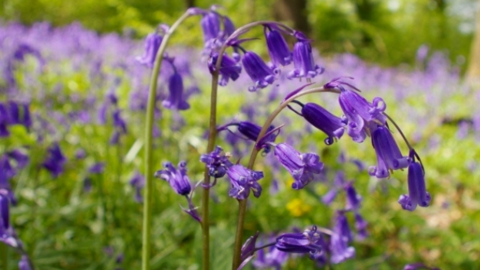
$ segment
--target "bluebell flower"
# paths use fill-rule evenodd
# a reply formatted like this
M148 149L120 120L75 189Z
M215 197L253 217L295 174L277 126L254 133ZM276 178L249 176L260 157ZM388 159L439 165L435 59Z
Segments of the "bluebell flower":
M214 49L220 45L218 39L221 34L221 23L219 14L215 12L206 12L203 16L200 22L204 37L204 47L208 49Z
M17 168L17 169L21 169L25 167L28 163L29 161L29 157L21 151L18 149L14 149L14 150L7 152L8 157L14 160L15 160Z
M353 237L346 218L343 211L337 211L335 219L335 223L331 237L330 243L331 259L332 263L336 264L351 258L355 257L355 250L353 247L349 247L348 244L353 238Z
M180 74L175 71L170 77L168 83L169 97L161 103L166 108L173 110L186 110L190 108L190 106L185 99L184 93L184 89L183 80Z
M318 230L316 226L311 227L313 228L308 228L302 233L289 233L283 234L277 237L275 247L279 250L288 253L292 253L309 254L310 259L314 260L321 264L325 264L327 262L326 253L328 249L326 242L323 237L322 233Z
M345 209L348 210L358 210L360 206L362 198L361 197L356 191L353 185L352 181L348 182L344 185L344 188L346 195L347 204Z
M115 127L120 130L123 134L126 134L127 132L127 128L125 120L122 118L120 109L116 109L113 113L113 115L112 115L114 127Z
M238 79L242 70L240 64L235 60L231 58L225 53L222 58L219 72L220 78L218 84L225 87L230 79L234 81ZM208 66L211 74L215 71L216 63L218 59L218 54L214 52L208 61Z
M233 122L220 127L216 130L219 132L225 130L231 131L227 128L231 126L236 126L238 132L242 135L244 139L256 142L261 131L262 127L252 122L246 121L242 121L238 122ZM261 140L261 145L259 145L259 148L264 149L265 154L270 152L271 144L275 142L278 133L274 132L275 128L273 125L268 128L267 132L264 137L259 140L259 143Z
M263 172L259 171L253 171L246 168L241 165L233 165L227 169L227 174L230 180L231 188L228 195L239 200L245 200L249 195L252 189L254 196L258 198L261 194L262 188L258 182L258 181L264 177Z
M417 205L421 207L425 207L429 206L431 200L431 196L426 190L425 178L424 171L421 165L417 161L412 161L408 167L408 187L409 193L407 194L401 195L398 201L404 210L412 211L416 209Z
M273 64L276 65L280 65L284 66L289 65L292 61L292 53L289 48L282 34L273 27L269 25L264 25L264 32L266 40L268 51Z
M3 231L7 230L10 226L10 222L9 203L9 199L7 195L8 194L5 194L4 190L0 190L0 232Z
M309 103L303 104L299 102L295 103L302 105L301 114L308 122L329 136L324 140L325 144L330 145L334 142L334 139L340 139L343 135L346 125L346 120L338 117L330 113L330 112L319 105L314 103Z
M234 165L229 161L230 155L227 153L223 152L223 150L220 146L216 146L216 147L211 153L207 154L202 154L200 158L201 162L206 164L208 168L210 176L217 178L223 177L226 173L228 168Z
M9 117L8 116L9 114L6 107L3 103L0 102L0 137L7 137L11 134L10 133L7 128L10 121Z
M153 68L157 52L162 42L162 36L161 36L156 33L150 33L146 38L144 48L145 46L145 51L143 55L144 56L137 57L136 60L142 64L150 68Z
M43 163L43 167L49 171L52 175L53 177L57 177L63 172L64 168L64 166L67 160L63 154L60 147L58 143L54 143L48 148L48 152L46 158Z
M175 192L178 194L186 196L189 195L192 190L192 186L186 172L186 165L187 165L185 161L181 161L178 165L178 169L173 166L171 162L164 162L164 169L160 170L155 173L155 177L160 178L168 182Z
M33 268L31 266L30 261L27 255L22 255L21 260L19 262L18 267L19 265L19 270L32 270Z
M347 218L345 214L345 211L341 210L336 212L335 219L334 232L338 234L342 237L342 239L348 243L349 243L354 240L353 239L353 234L350 228Z
M131 186L135 188L135 201L139 203L141 203L143 202L143 198L141 192L141 191L145 184L145 177L137 171L130 180L129 182Z
M296 149L289 145L284 143L280 143L275 146L274 151L275 155L279 161L289 172L295 180L291 187L294 189L301 189L307 185L310 182L315 179L316 175L320 173L323 168L324 164L320 161L319 156L313 153L305 153L303 154L297 151Z
M242 63L245 71L249 76L254 83L255 84L247 89L252 92L253 92L259 89L262 89L273 83L275 79L275 75L279 72L278 69L268 67L264 61L258 55L250 51L246 51L242 59Z
M89 173L94 174L98 174L103 173L105 167L105 163L101 162L100 162L93 164L88 170Z
M361 240L365 239L368 235L367 228L368 224L357 211L354 215L355 223L355 228L357 231L357 235L359 240Z
M377 166L369 168L369 174L378 178L385 178L390 175L389 170L395 170L405 168L409 165L409 159L407 156L403 156L390 131L387 127L383 126L377 126L372 135L372 144L375 150L377 157Z
M324 70L319 66L315 64L312 52L312 47L309 40L306 37L306 36L299 32L295 34L297 41L293 48L293 58L294 68L288 75L289 79L306 77L304 78L313 78L320 74L322 74Z

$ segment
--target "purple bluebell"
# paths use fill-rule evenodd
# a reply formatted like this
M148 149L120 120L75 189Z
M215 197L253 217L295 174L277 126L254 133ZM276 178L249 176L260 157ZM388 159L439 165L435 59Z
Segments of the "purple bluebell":
M312 47L309 40L306 37L306 36L299 32L295 34L297 41L293 48L293 58L294 68L288 75L289 79L306 77L304 78L313 78L318 75L323 73L324 69L315 64L313 57L312 51Z
M207 154L202 154L200 158L201 162L206 164L208 168L210 176L217 178L223 177L226 173L228 168L234 165L229 161L230 155L224 152L220 146L216 146L216 147L211 153Z
M378 178L385 178L390 175L389 170L395 170L405 168L409 165L409 159L407 156L403 156L390 131L387 127L383 126L377 126L372 135L372 143L376 153L377 157L377 167L371 167L369 170L370 175L375 176Z
M368 224L358 212L355 212L354 216L355 222L355 228L357 232L357 236L359 240L363 240L367 238L368 234L367 229Z
M269 85L273 83L275 79L275 75L280 71L277 69L268 67L264 61L258 55L250 51L244 53L242 60L243 66L246 72L254 83L254 85L247 88L249 91L253 92L259 89L262 89Z
M32 270L33 268L31 266L30 261L27 255L22 255L21 259L18 264L19 270Z
M10 133L7 127L10 121L9 117L9 114L6 107L3 103L0 102L0 137L7 137L11 134Z
M86 194L87 193L91 192L92 188L92 179L88 177L86 177L83 181L83 190Z
M340 189L345 185L346 181L345 176L343 171L337 171L337 172L333 181L333 183L332 187L322 198L322 202L328 205L332 203L336 197Z
M344 190L346 194L346 201L347 201L345 210L358 210L360 206L362 198L361 197L356 191L353 185L352 181L348 182L344 185Z
M246 168L241 165L233 165L227 169L227 174L230 180L231 188L228 195L239 200L245 200L249 195L251 190L253 191L253 195L258 198L261 194L262 188L258 182L258 181L264 177L263 172L259 171L253 171Z
M162 105L166 108L173 110L186 110L190 108L190 106L185 99L184 93L184 89L183 80L180 74L175 71L170 77L168 83L169 95L167 99L162 102Z
M159 35L156 33L151 33L146 37L145 42L145 51L143 55L139 57L136 58L137 61L146 66L150 68L153 68L157 52L161 44L163 38Z
M135 188L135 201L139 203L141 203L143 202L143 198L141 193L141 189L144 187L145 183L145 178L141 173L137 171L130 180L129 182L131 186Z
M5 155L1 155L3 156L0 156L0 193L9 197L11 203L14 204L16 203L16 199L11 188L9 181L15 174L16 173L15 171L10 164L8 157Z
M105 163L103 162L98 162L89 167L88 172L92 174L99 174L103 173L105 167Z
M109 140L109 144L113 145L117 145L119 143L121 134L118 130L115 130L112 134Z
M291 146L285 143L280 143L275 146L274 151L275 155L279 161L289 172L295 180L291 187L294 189L301 189L307 185L310 182L315 179L316 175L320 173L323 168L324 164L320 161L319 156L313 153L301 153Z
M334 139L340 139L344 132L346 125L346 120L338 117L330 113L330 112L319 105L314 103L308 103L304 104L299 103L302 107L301 114L308 122L329 136L324 140L325 144L330 145L334 142Z
M0 227L2 227L2 229L0 229L0 231L4 231L10 227L10 222L9 203L9 199L5 191L4 193L3 190L0 190Z
M80 148L76 150L75 153L75 158L78 160L84 159L86 156L87 155L85 150L82 148Z
M266 24L268 25L264 25L264 32L266 40L268 51L273 64L276 65L280 65L284 66L289 65L292 61L292 53L289 48L287 43L281 33L274 28L276 27Z
M112 116L114 126L118 129L124 134L128 133L127 132L127 126L125 121L121 115L121 110L119 109L115 109Z
M203 16L200 22L204 37L204 47L208 49L212 49L216 48L219 44L218 38L220 37L221 33L221 26L220 15L215 12L206 12Z
M236 122L229 123L218 128L217 131L227 130L231 132L228 127L232 126L236 126L238 131L243 137L244 139L256 142L261 131L262 127L252 122L246 121L242 121ZM264 137L259 140L263 144L259 147L264 149L265 153L270 153L270 144L275 142L278 133L274 132L275 128L273 125L268 128L267 132Z
M241 251L241 256L240 261L241 263L238 269L242 269L252 258L255 252L255 246L260 232L256 232L256 234L248 238L242 246Z
M236 29L236 28L234 24L228 16L222 16L223 26L222 35L222 39L225 40L231 35L233 34Z
M321 232L317 229L316 225L311 228L307 228L303 233L286 233L281 235L277 237L275 247L279 250L288 253L292 253L309 254L310 259L314 260L321 264L325 264L327 262L326 253L328 248L326 243Z
M27 155L20 150L18 149L14 149L14 150L7 152L8 157L14 160L15 160L17 169L21 169L25 167L28 163L29 162L29 158L28 155Z
M44 161L42 165L46 169L51 173L53 177L57 177L63 172L64 168L64 166L67 160L63 154L60 147L58 143L54 143L48 148L48 152Z
M231 78L232 81L236 81L239 77L242 69L240 64L235 60L231 58L226 54L224 54L221 61L219 73L220 77L218 84L221 86L226 86ZM208 63L209 70L212 75L215 70L216 65L218 58L218 53L215 53L209 58Z
M343 261L355 257L355 250L353 247L349 247L347 244L353 240L353 236L349 226L348 221L345 215L344 211L337 211L335 218L335 223L331 237L330 244L331 258L331 262L335 264L339 263Z
M192 186L186 172L186 165L187 165L185 161L181 161L178 165L178 169L173 166L171 162L166 162L162 165L164 165L164 170L160 170L155 173L155 177L160 178L168 182L175 192L178 194L186 196L189 195L192 190Z
M264 269L267 268L272 268L276 270L281 270L283 264L284 265L285 264L288 258L288 253L281 251L274 246L268 247L267 251L263 250L265 249L261 249L256 252L257 254L256 258L252 263L252 265L256 268Z
M424 171L420 163L413 161L408 165L408 185L409 193L407 194L401 195L398 201L404 210L412 211L416 209L417 205L421 207L425 207L429 206L431 200L431 196L426 190L425 178Z

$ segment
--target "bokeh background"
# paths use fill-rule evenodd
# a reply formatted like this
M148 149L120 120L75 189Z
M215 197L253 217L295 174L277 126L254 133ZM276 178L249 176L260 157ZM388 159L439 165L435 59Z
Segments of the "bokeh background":
M375 154L369 142L356 144L346 137L327 147L323 142L325 137L291 112L284 112L275 124L287 124L277 141L287 141L303 152L317 152L326 164L324 176L304 191L290 190L291 176L269 155L259 159L256 168L265 170L264 193L260 198L251 200L246 222L247 236L260 231L265 237L314 224L331 228L335 210L344 207L344 197L341 193L331 205L321 200L332 187L339 170L354 183L363 200L360 212L368 223L369 237L354 242L356 258L335 266L334 269L402 269L406 264L417 262L443 269L480 269L480 110L479 105L480 51L479 0L387 0L319 0L173 1L89 0L75 1L3 0L0 9L0 102L6 104L10 101L29 105L32 117L31 126L20 123L8 125L10 136L0 138L0 155L9 157L16 174L8 179L18 203L11 207L11 222L37 269L140 269L142 207L140 186L131 185L131 180L143 171L143 122L150 70L134 59L143 54L143 38L161 23L172 24L189 6L208 8L214 4L222 5L221 13L230 17L237 27L255 20L278 20L307 33L317 50L315 59L326 71L314 81L323 84L339 76L354 76L353 82L369 100L380 95L387 103L387 112L395 119L422 158L426 169L427 190L432 194L432 206L405 212L397 202L399 196L407 192L407 171L395 172L389 179L380 181L368 175L366 168L376 163ZM167 53L174 56L184 78L191 109L179 112L164 109L159 101L155 124L155 159L160 170L162 161L187 160L190 179L195 182L201 181L203 166L198 160L206 147L205 133L208 125L210 74L201 53L203 39L198 17L186 21L174 36ZM174 193L165 182L155 181L152 269L200 269L201 255L200 230L198 224L181 211L180 206L186 207L186 201ZM248 120L262 123L283 97L303 82L282 80L279 85L251 93L246 90L251 80L243 73L239 80L220 89L219 124L237 120ZM236 204L227 196L228 186L223 178L214 189L212 197L212 269L229 269L236 219ZM245 162L252 145L243 141L229 147L227 134L221 134L219 144ZM66 159L57 176L44 168L54 145L59 146ZM247 36L260 38L244 46L269 59L260 27ZM340 114L335 95L305 97L302 101L316 102ZM311 269L316 266L307 257L290 258L283 269ZM18 269L19 254L9 247L0 257L8 260L8 269ZM173 71L166 66L160 74L159 99L166 98L167 86L163 83ZM28 163L22 164L11 157L14 149L28 156ZM125 122L127 132L119 131L113 120L120 115ZM408 151L396 132L402 151ZM199 206L201 196L197 193L193 201ZM118 142L113 138L120 132Z

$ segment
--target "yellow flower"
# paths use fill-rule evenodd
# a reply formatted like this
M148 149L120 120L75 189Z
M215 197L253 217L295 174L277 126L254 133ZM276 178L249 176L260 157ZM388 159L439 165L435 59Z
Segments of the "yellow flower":
M311 211L311 206L309 205L304 204L301 199L297 198L294 199L287 203L287 209L291 214L291 215L295 217L299 217Z

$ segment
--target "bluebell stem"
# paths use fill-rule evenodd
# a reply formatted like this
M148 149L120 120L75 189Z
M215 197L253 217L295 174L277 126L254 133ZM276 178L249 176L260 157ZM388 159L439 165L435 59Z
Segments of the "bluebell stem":
M261 194L262 188L258 182L258 181L264 177L263 172L259 171L253 171L246 168L241 165L234 165L227 169L227 174L230 180L231 188L228 195L239 200L245 200L249 195L251 190L253 191L253 195L258 198Z
M234 165L229 161L230 155L227 153L223 152L223 150L220 146L216 146L216 148L211 153L207 154L202 154L200 158L201 162L207 165L209 171L209 175L216 178L222 178L226 173L228 168Z
M324 70L319 66L314 63L312 52L312 47L309 40L307 39L305 35L299 32L297 32L294 34L297 39L293 49L293 58L294 68L288 75L289 79L306 77L304 78L313 78L320 74L322 74Z
M169 97L161 103L166 108L173 110L186 110L190 108L190 106L185 99L184 94L184 89L183 80L180 74L175 71L170 77L168 83Z
M242 59L242 63L246 73L247 73L254 83L254 85L249 87L248 86L248 90L252 92L259 90L257 89L262 89L273 83L275 79L275 75L279 72L277 69L268 67L264 61L258 55L250 51L246 51Z
M192 191L192 187L189 179L186 172L186 161L182 161L178 163L177 169L169 162L164 162L164 169L156 172L155 175L156 178L160 178L168 182L176 193L184 196L188 195Z
M334 139L340 139L343 135L346 125L347 120L338 117L330 113L330 112L319 105L314 103L309 103L303 104L297 101L294 102L298 104L302 107L300 115L304 117L308 122L329 136L324 140L325 144L330 145L334 142Z
M273 64L276 65L280 65L284 66L289 65L292 61L292 53L289 48L284 38L281 33L274 28L275 26L268 25L264 25L264 32L266 40L268 51Z
M369 170L370 175L374 175L378 178L385 178L389 176L389 170L395 170L405 168L409 165L409 158L405 156L402 156L401 152L388 128L384 126L377 126L372 134L372 143L376 153L377 157L377 167L371 167Z
M162 36L161 36L156 33L151 33L146 37L145 44L145 51L143 55L144 56L137 57L136 60L142 64L150 68L153 68L154 60L155 62L155 57L162 41Z
M294 189L301 189L314 179L316 175L320 173L324 166L322 162L320 161L319 156L313 153L305 153L303 154L297 151L296 149L289 145L284 143L281 143L276 145L274 149L274 153L277 158L282 165L287 169L295 180L291 187Z
M431 200L431 196L426 190L425 178L425 174L421 164L415 161L413 154L410 154L412 161L408 167L408 185L409 193L407 194L401 195L398 201L401 205L403 209L410 211L415 210L417 206L425 207L429 206Z
M242 70L240 64L235 60L231 58L225 53L222 58L219 73L221 77L218 84L225 87L230 79L234 81L238 79ZM218 59L218 53L214 53L208 60L208 65L210 73L215 72L216 63Z
M67 160L63 154L58 143L53 143L48 149L47 157L46 158L42 165L46 169L51 173L53 177L57 177L63 172L64 166Z

